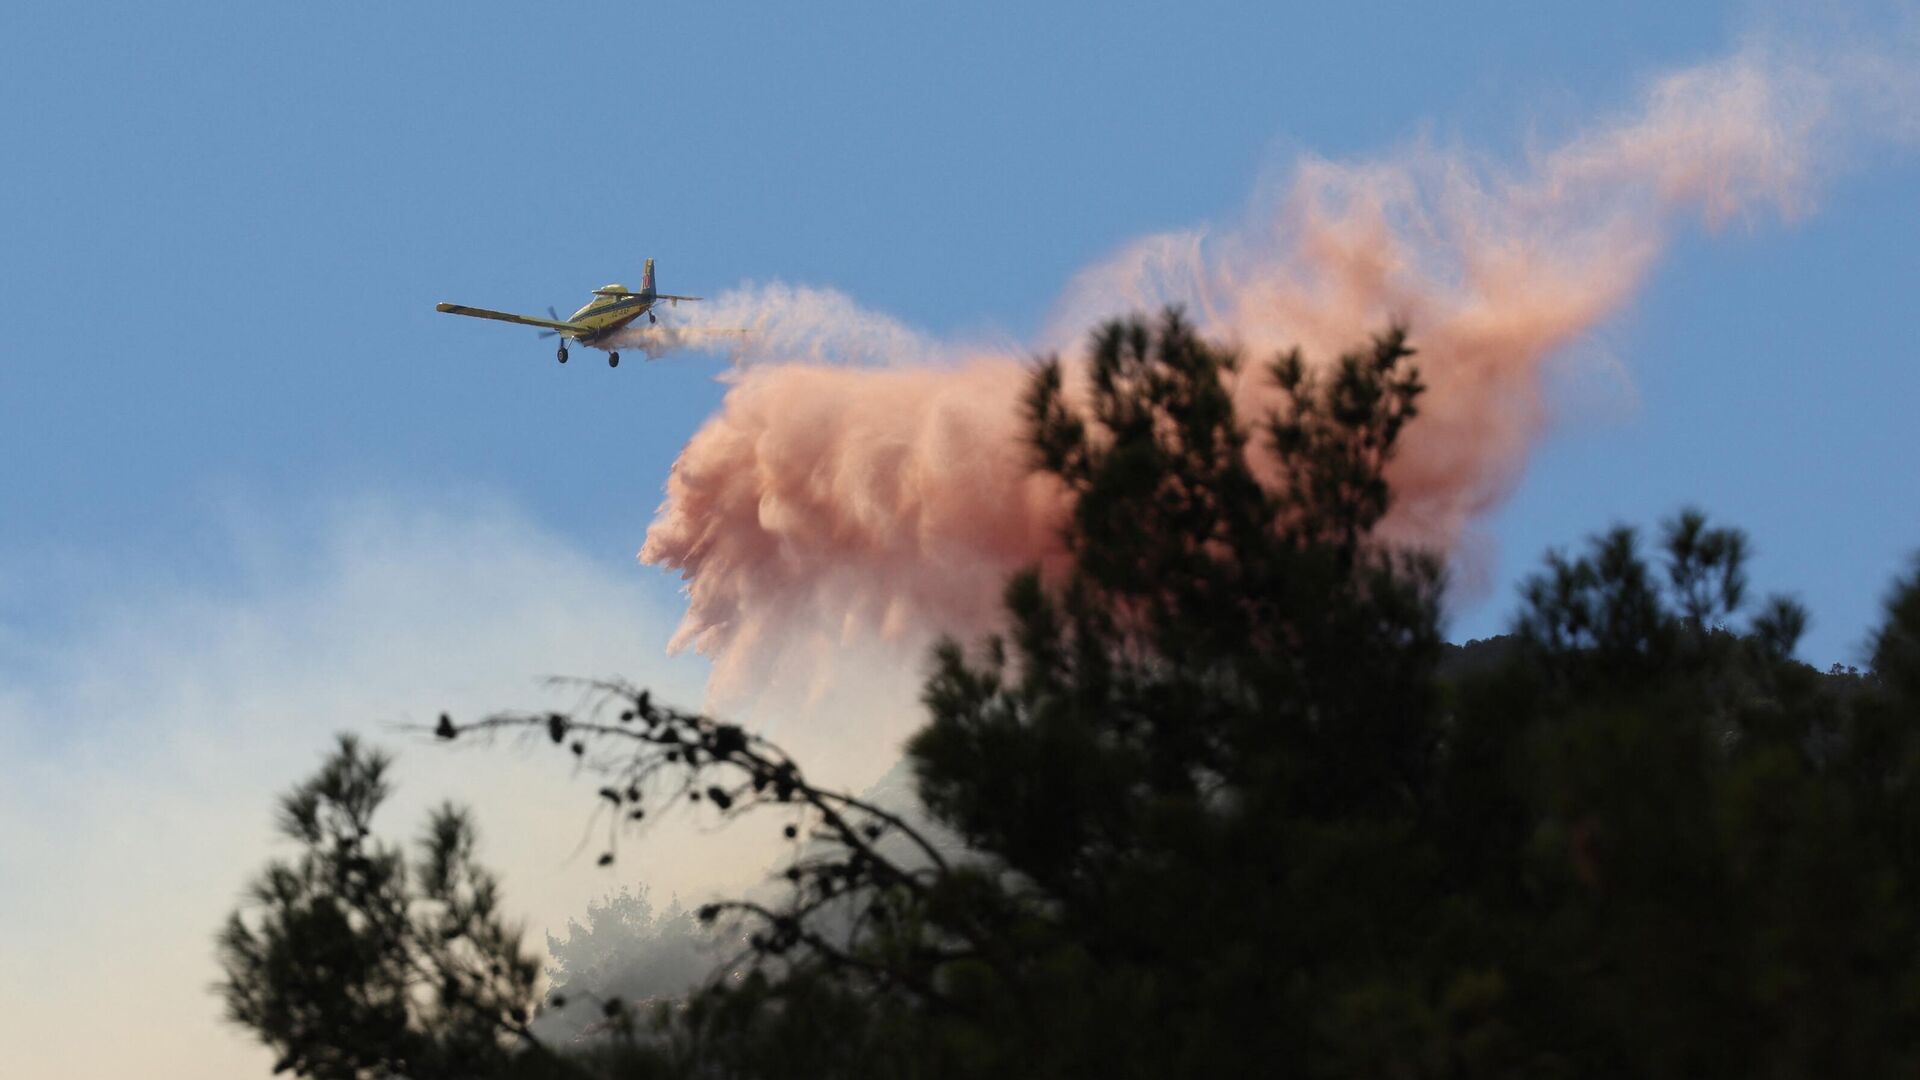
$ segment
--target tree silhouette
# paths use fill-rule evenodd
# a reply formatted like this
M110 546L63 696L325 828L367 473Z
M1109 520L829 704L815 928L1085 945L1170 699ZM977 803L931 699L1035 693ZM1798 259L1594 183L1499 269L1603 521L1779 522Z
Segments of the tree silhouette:
M502 920L496 879L475 861L476 833L466 813L448 804L431 813L414 859L372 837L373 816L390 793L388 757L344 735L320 771L281 799L280 831L305 849L296 860L274 863L250 886L247 905L230 916L217 944L225 976L219 987L231 1020L251 1028L280 1056L274 1070L321 1078L452 1078L501 1074L521 1049L540 1045L528 1028L539 972L538 962L519 948L519 932Z
M1394 452L1423 392L1399 329L1317 370L1289 353L1252 372L1173 313L1110 324L1094 336L1083 382L1044 361L1025 400L1033 459L1072 494L1063 573L1019 573L1006 588L1006 630L970 647L942 642L923 693L929 719L907 748L923 814L819 786L780 748L730 722L656 703L645 688L600 681L578 711L496 715L435 729L443 740L530 731L602 778L597 797L615 822L602 863L664 803L694 801L722 818L769 818L793 844L779 897L712 904L697 913L741 942L702 989L640 1017L613 1000L599 1004L612 1037L573 1062L603 1076L882 1077L1289 1075L1333 1077L1907 1075L1920 1065L1920 568L1896 584L1868 671L1822 675L1792 658L1807 615L1784 597L1749 610L1746 537L1687 510L1665 525L1652 558L1633 529L1613 528L1529 579L1511 637L1458 650L1440 640L1441 563L1381 542ZM369 1027L443 1041L465 1013L408 1011L385 959L329 967L353 992L289 981L285 966L338 938L376 959L409 953L355 929L295 941L292 929L227 946L275 1007L239 997L237 1018L316 1048ZM338 878L330 863L299 889L263 893L271 911L333 910ZM469 1010L502 1054L520 1031L498 995ZM1231 389L1242 376L1269 380L1275 409L1241 417Z
M607 683L585 714L504 715L461 727L459 733L532 726L583 759L591 746L625 746L600 762L612 782L599 794L628 816L663 798L703 800L725 815L784 806L788 836L813 842L787 873L792 893L784 907L738 901L701 912L747 923L750 978L711 988L680 1017L695 1062L745 1068L744 1048L779 1046L747 1071L885 1073L907 1062L967 1062L963 1070L1146 1075L1206 1065L1244 1070L1312 1031L1275 1025L1299 984L1277 977L1275 965L1310 956L1345 920L1312 927L1285 914L1338 877L1391 864L1431 777L1439 572L1434 559L1383 550L1370 535L1390 504L1382 472L1421 391L1402 332L1393 331L1316 377L1294 353L1267 366L1284 405L1252 434L1240 425L1226 381L1241 364L1171 313L1158 324L1116 323L1095 338L1087 403L1069 402L1057 362L1039 368L1028 404L1038 465L1058 474L1077 498L1067 538L1075 570L1054 587L1024 573L1008 587L1009 635L984 642L977 658L943 644L925 694L932 720L909 748L928 812L967 843L969 857L954 859L898 814L810 784L794 761L732 725L657 705L640 689ZM1286 886L1284 853L1305 842L1317 852ZM1263 484L1248 451L1257 439L1279 474ZM1420 932L1404 920L1365 931L1376 939ZM826 1028L795 1017L842 1016Z

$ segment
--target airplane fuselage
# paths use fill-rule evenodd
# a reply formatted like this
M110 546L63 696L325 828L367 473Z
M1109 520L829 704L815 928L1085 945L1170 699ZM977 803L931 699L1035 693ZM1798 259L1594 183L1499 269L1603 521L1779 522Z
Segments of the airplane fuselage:
M587 332L567 335L589 345L620 330L641 316L649 313L656 301L653 296L641 294L630 294L617 296L598 296L568 317L567 322L588 328ZM609 290L623 288L619 286L609 286Z

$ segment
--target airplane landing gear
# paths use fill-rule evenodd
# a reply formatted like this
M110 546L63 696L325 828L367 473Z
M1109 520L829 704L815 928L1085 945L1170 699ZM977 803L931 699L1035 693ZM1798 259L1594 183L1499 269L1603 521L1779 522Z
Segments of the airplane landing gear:
M618 352L609 352L608 364L610 368L617 368L620 359Z
M657 317L652 313L650 311L648 315L650 324L657 324Z
M557 359L559 363L564 365L568 360L568 351L563 344L557 349Z

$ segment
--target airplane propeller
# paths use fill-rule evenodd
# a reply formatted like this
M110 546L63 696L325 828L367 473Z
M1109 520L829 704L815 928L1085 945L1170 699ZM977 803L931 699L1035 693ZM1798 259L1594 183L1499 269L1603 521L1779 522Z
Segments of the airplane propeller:
M558 336L558 331L546 330L538 332L538 336L543 339ZM560 321L558 317L557 312L553 306L549 305L548 309L551 319L556 322Z

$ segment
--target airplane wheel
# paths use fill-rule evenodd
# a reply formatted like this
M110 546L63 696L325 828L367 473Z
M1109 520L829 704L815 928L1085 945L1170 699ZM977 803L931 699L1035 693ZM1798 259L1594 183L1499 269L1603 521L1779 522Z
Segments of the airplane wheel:
M650 324L657 324L657 317L650 312L649 317Z
M615 353L610 353L608 361L610 368L617 368L619 361L619 355L616 351Z
M565 364L568 359L568 351L564 348L560 348L557 353L557 359L560 364Z

